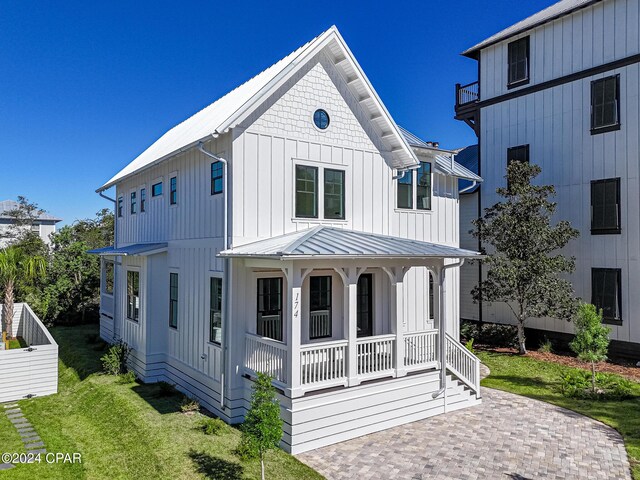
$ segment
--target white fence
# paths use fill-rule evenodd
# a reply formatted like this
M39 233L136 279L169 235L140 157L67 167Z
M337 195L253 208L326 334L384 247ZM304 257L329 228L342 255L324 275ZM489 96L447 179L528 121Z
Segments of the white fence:
M53 394L57 392L58 378L58 345L45 327L28 305L19 303L14 305L14 315L12 327L12 335L23 338L29 347L0 351L0 366L2 378L0 385L0 403L28 398ZM2 316L2 305L0 305L0 321L4 327L4 320Z

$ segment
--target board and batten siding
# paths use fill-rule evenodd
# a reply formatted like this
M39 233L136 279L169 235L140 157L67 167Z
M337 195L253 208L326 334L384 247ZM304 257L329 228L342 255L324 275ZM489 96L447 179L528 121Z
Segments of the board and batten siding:
M477 321L480 319L479 312L479 304L474 304L470 292L478 284L478 275L479 267L477 262L469 263L463 265L460 269L460 318L464 320L472 320ZM478 240L469 232L474 228L472 222L477 216L477 212L479 197L477 189L475 192L460 195L460 248L476 251L478 250Z

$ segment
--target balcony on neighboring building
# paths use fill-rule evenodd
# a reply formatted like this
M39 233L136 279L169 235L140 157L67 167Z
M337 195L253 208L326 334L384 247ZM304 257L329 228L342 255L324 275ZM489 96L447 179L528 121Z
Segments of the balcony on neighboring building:
M477 81L466 85L456 84L455 120L461 120L468 124L478 136L479 114L479 110L478 106L480 94L479 82Z

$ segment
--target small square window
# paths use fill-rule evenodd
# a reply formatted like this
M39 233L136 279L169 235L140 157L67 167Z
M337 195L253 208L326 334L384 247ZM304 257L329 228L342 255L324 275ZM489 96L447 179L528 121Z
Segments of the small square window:
M622 321L621 308L622 304L621 297L621 269L599 268L592 268L592 303L598 310L602 310L603 314L603 323L622 325Z
M158 182L158 183L152 185L152 197L154 197L161 196L163 192L163 186L162 182Z
M511 88L526 84L529 82L529 74L530 40L528 36L512 42L508 44L508 87Z
M617 75L597 80L591 82L591 133L594 134L617 130L620 128L620 107L619 84L620 76Z
M612 179L597 180L591 182L591 234L621 234L621 228L620 189L620 178L614 178Z

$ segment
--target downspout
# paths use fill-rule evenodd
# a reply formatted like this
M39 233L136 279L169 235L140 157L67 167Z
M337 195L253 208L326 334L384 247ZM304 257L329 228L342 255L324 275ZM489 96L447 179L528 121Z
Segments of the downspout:
M220 391L220 406L224 411L225 405L225 396L226 370L228 350L227 326L228 318L228 308L229 290L228 286L229 282L229 260L225 257L223 260L223 302L222 322L221 326L222 332L222 345ZM229 215L228 208L228 162L224 159L206 150L205 150L203 142L199 142L198 146L198 150L207 156L223 164L223 251L230 248L228 237L228 219Z
M117 265L118 265L117 258L114 257L115 262L114 263L113 273L114 299L113 313L114 319L114 329L113 333L115 342L116 330L116 323L118 322L117 315L118 310L116 307L116 298L117 300L116 289L118 284L117 281L117 274L118 270ZM115 250L117 247L117 227L118 223L117 210L117 200L110 197L104 194L103 191L98 191L99 196L113 203L114 205L114 239L113 244ZM102 260L101 262L101 269L102 267ZM102 273L101 276L102 279Z
M446 388L446 372L447 368L446 359L446 308L445 295L446 291L445 274L446 270L454 268L461 267L464 263L465 259L460 259L460 261L456 263L445 265L438 270L439 294L439 343L440 365L440 389L436 392L432 394L432 398L437 398L445 392Z
M477 184L477 180L473 180L471 185L468 186L458 192L459 194L463 194L469 191L474 188Z

